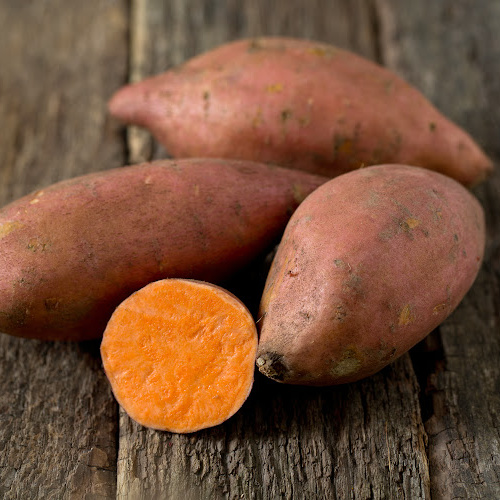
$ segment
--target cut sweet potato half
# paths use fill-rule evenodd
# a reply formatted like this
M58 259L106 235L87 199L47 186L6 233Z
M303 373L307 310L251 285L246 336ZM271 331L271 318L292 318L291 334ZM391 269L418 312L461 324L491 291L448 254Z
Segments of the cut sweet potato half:
M179 279L165 279L150 284L136 292L118 306L107 325L101 346L103 366L117 400L131 418L147 427L179 433L188 433L220 424L233 415L243 404L250 392L253 382L257 340L256 326L251 314L239 299L221 288L205 282Z

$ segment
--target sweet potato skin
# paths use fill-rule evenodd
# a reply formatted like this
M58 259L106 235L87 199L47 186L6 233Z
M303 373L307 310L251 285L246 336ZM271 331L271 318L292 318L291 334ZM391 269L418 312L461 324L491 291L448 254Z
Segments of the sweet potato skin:
M50 340L82 340L101 336L107 321L115 307L126 297L149 282L168 277L179 277L215 281L221 280L253 258L280 235L289 217L303 197L325 180L317 176L249 162L192 159L176 161L161 161L100 172L61 182L16 201L0 210L0 332Z
M304 201L289 222L271 268L261 302L260 340L257 363L261 372L278 381L297 384L328 385L355 381L375 373L402 354L427 335L453 311L473 283L482 261L485 241L484 214L479 202L460 184L440 174L419 168L396 165L385 165L366 168L340 176L321 186Z
M420 166L441 172L468 186L478 183L492 170L492 163L469 135L438 112L421 93L390 71L352 53L318 42L285 38L261 38L233 42L196 57L185 64L162 74L123 88L114 95L109 104L110 113L124 121L148 128L172 155L179 157L205 156L237 158L274 163L331 177L365 166L386 163L401 163Z

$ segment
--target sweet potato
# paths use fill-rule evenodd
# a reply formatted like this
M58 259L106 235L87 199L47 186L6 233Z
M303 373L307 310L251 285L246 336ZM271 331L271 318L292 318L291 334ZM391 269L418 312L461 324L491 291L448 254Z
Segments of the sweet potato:
M148 128L172 155L179 157L203 156L236 158L274 163L332 177L365 166L384 163L403 163L420 166L446 174L468 186L480 182L492 168L492 163L471 137L437 111L421 93L390 71L347 51L317 42L283 38L260 38L229 43L197 57L177 68L121 89L114 95L109 104L110 112L123 121Z
M54 340L81 340L100 336L114 308L126 297L149 282L168 277L182 277L218 282L247 263L280 236L289 217L303 197L323 182L323 178L301 172L247 162L193 159L182 161L162 161L110 170L64 181L15 201L0 211L0 331L20 336Z
M261 328L257 364L261 372L277 381L300 384L323 385L351 382L373 374L405 352L439 325L455 308L473 283L482 261L485 241L484 214L479 202L461 185L446 176L420 168L396 165L370 167L342 175L321 186L304 201L289 221L270 271L261 302Z
M101 346L103 365L116 399L132 419L145 426L179 433L188 433L220 424L234 414L243 404L250 392L253 381L257 343L257 330L251 314L237 298L217 286L202 282L179 279L164 279L150 284L136 292L119 305L113 314L105 330Z

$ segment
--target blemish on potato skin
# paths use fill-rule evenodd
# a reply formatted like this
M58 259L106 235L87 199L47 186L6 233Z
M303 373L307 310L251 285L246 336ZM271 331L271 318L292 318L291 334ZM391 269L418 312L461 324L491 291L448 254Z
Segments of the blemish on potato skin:
M280 115L282 123L283 122L287 122L292 116L292 112L289 108L282 110Z
M365 292L363 286L363 279L357 274L353 273L349 269L349 275L348 279L343 282L342 288L344 292L350 293L356 296L363 297L365 296Z
M0 238L1 238L9 234L14 231L23 227L23 224L18 221L7 221L5 222L0 224Z
M383 363L387 363L396 356L397 348L395 347L393 347L382 356L381 360Z
M243 208L241 204L237 201L234 205L234 209L237 216L240 216Z
M296 203L299 204L307 197L307 192L304 190L302 185L297 183L293 183L295 184L292 184L292 188L293 198ZM310 216L309 219L310 221Z
M373 208L379 205L380 203L380 198L379 194L375 191L371 190L365 202L365 206L368 208Z
M37 251L43 252L47 250L50 245L49 243L41 241L37 238L33 238L28 242L27 249L33 252L39 252Z
M412 323L416 320L416 317L414 313L410 304L406 304L401 310L399 314L398 321L399 326L406 326Z
M271 84L266 87L266 91L269 93L279 93L283 91L284 87L282 83L273 83L275 84Z
M310 312L306 311L299 311L299 316L308 322L310 322L313 317L313 316Z
M55 311L59 308L60 300L56 298L48 298L44 300L44 305L46 310L49 311Z
M338 52L335 48L331 47L316 46L308 49L307 50L308 53L322 58L331 58L337 54Z
M409 217L399 223L400 227L406 232L409 232L413 229L419 226L421 222L420 220L415 218Z
M203 93L204 111L205 117L207 117L209 113L210 107L210 99L211 95L209 91L207 90Z
M354 139L337 134L335 134L333 138L333 160L337 159L339 155L346 154L351 154L354 149Z
M257 128L259 126L263 123L262 112L262 108L259 106L255 115L252 120L252 126L253 128Z
M436 315L440 314L443 311L447 309L448 305L447 303L440 303L433 308L433 314Z
M264 45L260 39L251 39L247 48L247 52L252 53L252 52L256 52L264 49Z
M333 318L332 319L340 323L344 323L347 316L347 311L343 304L337 304L334 308Z
M34 198L29 202L31 206L40 202L40 198L44 195L44 191L42 190L34 193Z
M384 80L383 85L385 94L387 95L391 95L393 92L395 87L395 83L393 79L387 79L389 80Z
M432 207L430 208L432 215L433 220L438 223L439 222L441 221L443 216L441 208L432 206L434 207Z
M22 328L26 323L27 318L29 314L29 310L25 304L20 304L15 307L9 312L1 312L0 314L5 315L11 324Z
M332 376L336 378L341 378L354 375L358 372L362 365L361 356L356 347L352 346L345 349L339 361L333 360L332 362L332 366L329 371Z

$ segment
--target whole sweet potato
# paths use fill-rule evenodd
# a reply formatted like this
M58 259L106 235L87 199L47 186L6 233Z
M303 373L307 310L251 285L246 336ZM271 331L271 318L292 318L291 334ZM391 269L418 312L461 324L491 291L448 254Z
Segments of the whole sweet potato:
M455 308L473 283L482 261L485 239L484 213L479 203L461 184L440 174L419 168L397 165L385 165L366 168L337 177L320 187L305 200L290 219L269 274L261 304L261 332L257 363L261 372L277 381L300 384L327 385L354 381L373 374L405 352L439 325Z
M56 340L80 340L100 336L114 308L126 297L149 282L167 277L195 278L210 281L219 281L249 261L280 235L289 217L301 199L325 180L319 176L248 162L194 159L182 161L162 161L100 172L61 182L15 201L0 211L0 331L20 336Z
M119 90L109 103L110 112L123 121L148 128L172 155L179 157L207 156L236 158L274 163L332 177L364 166L385 163L403 163L420 166L446 174L466 185L478 184L492 168L492 163L469 135L438 112L421 93L390 71L347 51L312 41L281 38L262 38L233 42L201 55L174 69Z

